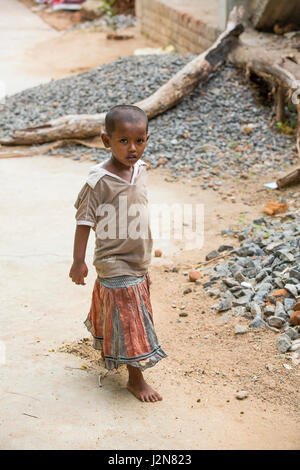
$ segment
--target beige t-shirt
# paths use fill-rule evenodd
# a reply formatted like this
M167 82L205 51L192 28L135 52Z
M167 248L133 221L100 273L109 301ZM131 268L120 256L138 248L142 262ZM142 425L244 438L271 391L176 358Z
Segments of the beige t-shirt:
M150 262L153 243L149 220L148 203L146 185L146 163L140 160L135 164L131 182L126 181L103 168L103 163L92 167L86 182L82 188L75 203L77 225L90 225L95 230L96 238L96 243L94 255L94 264L99 277L114 277L124 275L141 276L147 273Z

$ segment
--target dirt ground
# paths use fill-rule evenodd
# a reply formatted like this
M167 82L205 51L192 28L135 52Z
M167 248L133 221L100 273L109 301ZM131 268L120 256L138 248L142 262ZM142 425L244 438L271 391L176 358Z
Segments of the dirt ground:
M288 195L290 189L282 190L276 196L273 191L262 187L267 178L256 178L246 184L229 179L225 182L226 187L217 194L212 191L199 191L199 179L182 179L178 182L169 184L171 178L168 171L152 170L149 175L150 184L158 185L159 189L153 195L155 200L163 197L171 204L170 191L176 188L181 197L176 196L173 201L194 204L203 203L205 214L205 230L203 247L191 250L185 250L183 242L174 241L171 243L157 240L154 248L162 248L163 254L162 258L153 258L151 270L153 300L161 327L160 337L171 357L172 376L171 383L180 383L188 388L195 381L203 387L213 388L215 393L224 393L224 387L230 388L233 397L234 391L246 390L263 405L270 404L274 405L274 410L281 406L297 416L299 412L300 382L299 368L292 363L292 354L280 354L275 346L276 334L270 330L253 329L245 336L234 335L235 324L249 324L249 320L225 313L220 315L210 309L216 303L216 299L209 297L202 287L190 281L183 273L193 268L201 261L205 261L205 254L224 243L239 246L238 239L221 235L221 230L228 228L240 230L255 218L263 216L262 210L267 201L283 198L291 201L288 208L293 212L293 202ZM92 348L92 343L88 336L62 346L59 351L72 353L88 361L87 369L97 369L102 362L98 352ZM216 263L212 262L204 269L203 283L207 281L209 269ZM236 196L236 203L226 200L226 194ZM274 180L278 173L270 172L268 181ZM296 192L300 197L300 185L292 187ZM163 375L168 375L169 364L163 371ZM184 294L186 288L191 288L192 292ZM171 272L176 265L178 272ZM164 294L162 299L161 290L163 285ZM279 217L284 221L284 214ZM183 312L188 315L182 317Z
M86 287L73 285L68 277L71 262L74 230L74 200L93 162L45 156L23 158L0 159L2 230L0 234L0 282L6 294L1 303L1 345L5 350L5 360L1 362L0 448L8 449L300 449L299 405L300 373L289 354L279 354L275 346L276 334L269 330L253 330L244 335L234 335L235 323L247 324L248 320L215 313L210 308L216 302L205 293L201 285L188 282L183 272L205 259L205 255L225 241L237 246L237 240L220 236L221 229L241 227L262 214L262 208L269 199L287 198L292 211L300 186L278 192L263 188L263 184L282 176L274 169L265 177L250 174L247 180L224 179L224 186L218 191L200 189L200 179L181 179L175 182L166 169L148 170L149 202L204 204L204 246L187 250L183 243L155 240L154 247L162 249L162 258L153 258L150 272L152 302L157 333L161 344L169 357L144 374L150 383L163 395L164 401L157 403L140 403L126 389L126 371L124 367L107 375L99 389L98 374L104 372L99 353L92 350L89 335L83 324L89 308L95 273L92 265L93 237L89 241L87 258L89 273ZM63 67L63 52L59 53L56 74L70 74L74 64ZM241 402L235 398L236 391L247 390L250 396ZM41 74L49 67L38 55L32 67L41 65ZM99 59L96 47L90 51L90 65ZM68 51L68 38L62 35L62 50ZM182 294L186 287L192 287L192 293ZM107 52L107 60L115 58L114 53ZM288 194L291 189L296 192L293 198ZM178 272L170 271L176 265ZM188 316L179 316L184 311Z
M23 68L28 74L49 76L49 71L51 71L51 79L58 79L63 78L66 76L86 71L97 67L102 64L110 62L122 57L132 55L137 48L159 47L158 44L142 35L136 27L127 28L127 32L134 36L133 38L124 40L115 40L107 39L107 32L96 30L79 30L69 31L67 30L81 22L80 12L60 11L55 12L44 9L36 12L46 23L56 30L62 32L55 38L40 43L28 50L24 58ZM21 0L25 5L32 8L37 6L33 0Z

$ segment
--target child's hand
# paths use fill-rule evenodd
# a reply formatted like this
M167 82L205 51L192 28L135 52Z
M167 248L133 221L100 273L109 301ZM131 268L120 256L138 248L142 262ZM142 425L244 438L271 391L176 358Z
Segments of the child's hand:
M88 273L88 269L86 264L83 260L83 262L76 262L74 261L70 271L69 276L75 284L80 285L85 285L84 278L87 277Z

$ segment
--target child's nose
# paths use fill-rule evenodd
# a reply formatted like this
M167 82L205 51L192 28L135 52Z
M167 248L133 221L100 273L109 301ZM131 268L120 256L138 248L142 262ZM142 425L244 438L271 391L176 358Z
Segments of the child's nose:
M135 151L136 149L135 143L133 141L130 145L130 149L131 151Z

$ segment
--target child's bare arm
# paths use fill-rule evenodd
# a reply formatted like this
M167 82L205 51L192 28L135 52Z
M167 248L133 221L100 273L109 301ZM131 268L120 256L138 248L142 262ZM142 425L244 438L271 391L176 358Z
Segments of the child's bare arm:
M88 269L85 260L86 249L90 231L91 226L81 225L77 225L75 234L73 256L73 263L69 275L74 283L81 285L85 285L84 279L88 273Z

